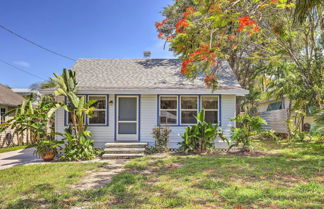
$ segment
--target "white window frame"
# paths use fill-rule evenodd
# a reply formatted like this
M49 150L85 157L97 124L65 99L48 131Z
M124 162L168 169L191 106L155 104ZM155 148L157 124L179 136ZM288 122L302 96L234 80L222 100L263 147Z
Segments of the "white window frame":
M4 109L5 110L5 114L6 114L8 110L7 109L6 107L0 107L0 125L1 124L6 122L6 120L5 116L3 116L1 114L1 109ZM4 117L4 122L1 121L3 119L1 118Z
M206 114L206 112L211 111L217 111L217 123L213 123L214 125L218 123L219 125L220 123L220 119L219 121L220 117L219 118L220 114L219 110L220 104L220 99L218 95L201 95L200 100L200 104L201 110L204 110L204 115L205 113L204 117ZM203 104L203 98L206 97L213 97L217 98L217 109L204 109Z
M87 95L86 98L87 101L90 101L91 100L90 97L101 97L105 98L105 109L93 109L93 112L100 111L105 111L105 123L90 123L90 119L91 118L87 117L87 125L92 126L100 126L98 125L102 126L107 125L108 119L108 112L107 110L108 106L107 102L108 103L107 95Z
M160 95L159 98L159 116L158 121L159 119L159 125L166 126L177 126L178 124L179 113L178 109L179 105L178 106L179 101L178 100L178 96L176 95ZM172 124L168 123L161 123L161 112L162 110L165 111L176 111L176 123ZM162 109L161 107L161 102L163 97L172 97L176 99L176 109Z
M180 107L179 105L180 111L180 125L194 125L198 123L182 123L182 111L196 111L198 115L199 109L199 96L197 95L181 95L180 98ZM197 99L197 109L182 109L182 104L181 106L182 98L183 97L196 97Z

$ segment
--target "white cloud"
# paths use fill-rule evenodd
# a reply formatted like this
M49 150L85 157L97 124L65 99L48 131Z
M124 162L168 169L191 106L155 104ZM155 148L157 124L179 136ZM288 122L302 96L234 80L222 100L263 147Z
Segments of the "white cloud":
M14 61L14 64L25 68L29 68L31 66L30 63L29 63L25 61Z

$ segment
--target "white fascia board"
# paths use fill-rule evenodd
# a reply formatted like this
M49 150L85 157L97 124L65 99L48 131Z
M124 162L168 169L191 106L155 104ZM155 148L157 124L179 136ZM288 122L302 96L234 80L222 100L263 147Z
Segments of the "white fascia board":
M80 90L79 89L78 94L228 94L240 96L244 96L249 93L249 91L244 89L238 89L218 90L213 91L210 89L121 89L101 90L96 90L92 89L94 90Z

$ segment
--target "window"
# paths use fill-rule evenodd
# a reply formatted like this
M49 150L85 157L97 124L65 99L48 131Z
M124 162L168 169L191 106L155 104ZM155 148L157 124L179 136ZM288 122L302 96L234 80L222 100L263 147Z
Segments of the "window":
M177 107L178 105L177 96L161 96L160 99L160 124L169 124L173 125L177 124L177 113L178 115Z
M104 125L106 124L107 106L107 98L108 97L99 95L97 96L89 96L88 98L89 102L91 100L96 100L96 102L91 106L95 108L93 111L93 116L90 118L88 118L88 124L91 125Z
M205 121L211 123L215 124L218 123L218 96L202 96L201 98L202 108L205 112Z
M5 123L6 122L5 118L6 110L5 108L0 108L0 123Z
M198 97L196 96L181 96L181 124L193 124L197 123L196 117L198 112Z
M278 110L283 109L283 105L282 101L277 102L271 103L270 103L267 108L267 111Z

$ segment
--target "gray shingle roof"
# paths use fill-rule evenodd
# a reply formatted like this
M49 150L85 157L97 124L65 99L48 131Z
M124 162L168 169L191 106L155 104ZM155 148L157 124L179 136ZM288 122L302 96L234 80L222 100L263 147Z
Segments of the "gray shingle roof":
M24 100L24 98L20 95L14 92L9 88L5 86L0 84L0 105L9 106L17 106L21 104Z
M180 74L181 61L176 59L79 59L71 69L76 71L79 90L95 90L118 89L207 89L202 78L198 78L192 81L190 81ZM242 89L237 80L228 63L223 61L220 66L220 68L217 72L219 79L219 89Z

